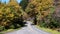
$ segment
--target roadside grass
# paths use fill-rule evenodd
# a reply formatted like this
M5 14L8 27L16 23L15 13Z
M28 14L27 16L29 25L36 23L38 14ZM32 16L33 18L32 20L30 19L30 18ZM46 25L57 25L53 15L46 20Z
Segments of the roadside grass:
M4 34L2 33L0 33L0 34Z
M55 30L50 29L42 27L36 26L38 28L44 31L48 32L52 34L60 34L60 32L59 32Z
M9 30L5 30L1 32L0 33L0 34L4 34L4 33L13 31L15 29L7 29Z
M22 28L18 28L16 29L11 29L5 30L1 32L0 33L0 34L4 34L4 33L16 31Z

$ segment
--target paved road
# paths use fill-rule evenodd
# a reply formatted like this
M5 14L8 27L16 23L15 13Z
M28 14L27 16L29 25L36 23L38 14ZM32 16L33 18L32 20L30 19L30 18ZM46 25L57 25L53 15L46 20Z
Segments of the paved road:
M17 31L6 33L7 34L50 34L50 33L43 31L39 29L32 25L30 24L33 22L27 21L27 25L26 23L27 27L23 27L23 28Z

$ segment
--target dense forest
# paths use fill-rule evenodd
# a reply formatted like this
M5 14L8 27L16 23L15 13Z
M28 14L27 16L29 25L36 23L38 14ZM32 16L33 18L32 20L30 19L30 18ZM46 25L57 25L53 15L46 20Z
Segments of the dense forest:
M56 0L23 0L19 3L15 0L10 0L9 3L4 2L3 4L0 0L0 31L6 30L9 29L15 29L25 26L25 23L27 23L23 21L27 21L27 19L31 18L32 19L34 24L39 26L42 27L53 29L57 29L60 28L60 13L59 15L60 11L60 10L59 6L60 7L59 3L60 5L59 0L58 1Z

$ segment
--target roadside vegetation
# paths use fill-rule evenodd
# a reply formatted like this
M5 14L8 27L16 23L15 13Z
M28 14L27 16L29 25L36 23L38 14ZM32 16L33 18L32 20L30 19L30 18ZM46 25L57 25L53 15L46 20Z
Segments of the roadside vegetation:
M60 32L57 31L52 29L42 27L38 26L35 26L38 28L49 33L54 34L60 34Z
M56 1L56 0L21 0L21 2L19 3L16 0L10 0L7 4L5 1L3 4L0 0L0 32L5 30L9 30L9 29L17 29L17 28L20 28L26 25L25 24L26 22L23 21L32 20L33 21L33 24L38 25L39 27L44 27L40 29L42 29L45 30L45 28L47 28L46 30L53 33L52 34L54 34L54 32L60 32L60 15L59 12L60 12L60 8L57 7L60 7L59 5L60 5L58 1L60 0ZM55 33L55 34L57 34L57 33ZM58 11L57 8L58 8ZM53 29L51 30L51 29ZM55 30L57 30L55 31ZM30 19L29 19L30 18Z

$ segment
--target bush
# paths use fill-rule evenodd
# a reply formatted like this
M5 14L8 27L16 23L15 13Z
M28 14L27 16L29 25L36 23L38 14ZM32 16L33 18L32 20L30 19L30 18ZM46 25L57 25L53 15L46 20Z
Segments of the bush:
M12 26L11 24L10 29L14 29L15 28L13 24Z
M48 16L41 20L43 22L40 22L40 26L43 27L52 28L50 29L55 28L60 28L60 24L58 23L60 23L58 18L58 21L56 17L55 19L51 14L50 16Z
M0 31L3 31L4 27L5 26L0 26Z

